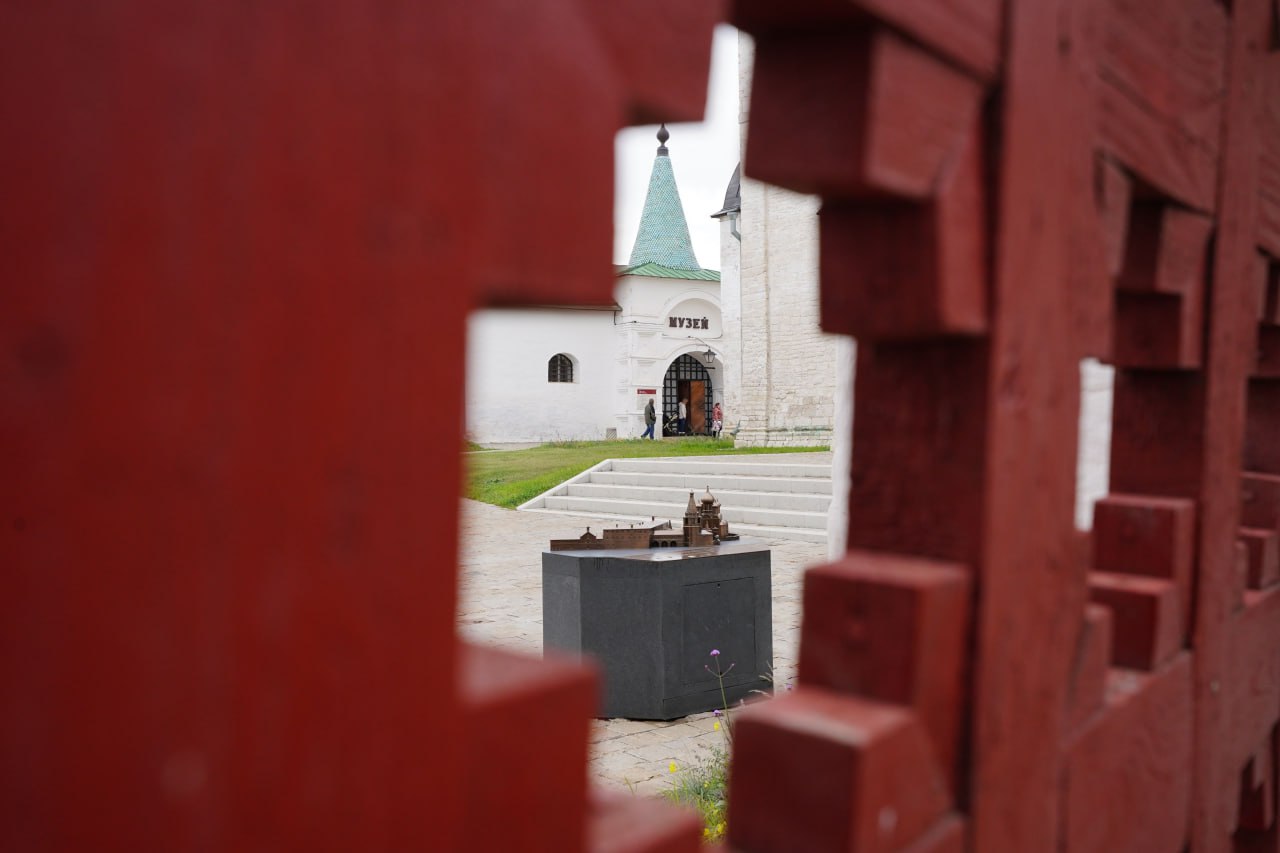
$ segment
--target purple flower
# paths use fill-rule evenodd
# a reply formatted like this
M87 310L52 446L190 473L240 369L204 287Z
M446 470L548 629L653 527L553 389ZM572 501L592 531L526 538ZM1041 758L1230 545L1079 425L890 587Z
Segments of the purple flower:
M714 717L718 717L722 716L723 712L719 709L714 709L713 711L713 715Z
M718 649L714 649L710 651L710 656L711 656L715 657L720 655L720 651Z

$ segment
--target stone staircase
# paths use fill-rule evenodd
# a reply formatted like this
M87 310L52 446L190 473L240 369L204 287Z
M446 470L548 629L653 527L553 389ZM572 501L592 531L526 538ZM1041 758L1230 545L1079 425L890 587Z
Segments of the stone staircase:
M647 520L652 517L680 522L692 490L699 495L708 487L721 503L722 516L734 532L752 536L821 542L827 539L827 512L831 499L831 462L829 453L801 453L728 456L621 459L607 460L522 505L519 510L584 516L619 522Z

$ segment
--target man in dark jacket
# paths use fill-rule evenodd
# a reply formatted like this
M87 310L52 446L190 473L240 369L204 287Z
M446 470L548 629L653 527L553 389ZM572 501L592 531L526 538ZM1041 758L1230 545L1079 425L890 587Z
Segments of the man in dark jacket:
M646 428L641 438L647 437L654 440L654 429L657 419L654 401L653 397L650 397L645 408L644 413Z

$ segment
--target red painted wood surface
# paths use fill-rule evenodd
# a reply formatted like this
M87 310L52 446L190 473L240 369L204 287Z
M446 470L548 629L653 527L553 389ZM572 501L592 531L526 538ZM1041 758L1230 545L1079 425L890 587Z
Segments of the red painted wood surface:
M885 747L862 703L908 712L935 734L940 720L964 720L959 745L932 738L934 768L945 774L960 756L951 802L912 842L857 825L808 850L908 850L958 820L970 851L1276 851L1276 729L1280 711L1280 624L1275 617L1280 534L1280 297L1272 293L1280 235L1280 10L1272 0L1149 2L1145 0L1010 0L1004 4L997 63L974 62L972 28L939 25L973 4L799 3L786 6L738 0L731 17L758 39L745 174L821 195L823 326L858 337L848 555L808 575L799 682L828 690L825 716L811 700L782 698L754 712L737 740L739 756L767 754L799 738L787 702L835 755L860 739L864 762ZM1072 529L1080 359L1089 354L1117 366L1109 496L1099 503L1084 543ZM814 817L752 764L733 778L730 841L745 850L787 850L785 831ZM962 609L925 606L921 557L969 579ZM962 164L963 136L982 140L981 178L954 215L940 215ZM890 136L912 146L900 128L916 128L928 139L886 159L872 142ZM904 767L860 784L892 792ZM955 115L972 102L982 106L971 131ZM923 154L950 151L929 181ZM885 43L919 55L884 62ZM908 689L919 672L928 672L928 690ZM888 174L919 174L918 183L887 181ZM791 753L773 758L792 780ZM851 814L876 794L858 789ZM959 665L946 655L957 644L968 651ZM982 246L978 266L959 247Z
M454 630L466 311L495 301L609 301L614 133L628 120L693 120L702 114L716 4L677 0L426 3L389 0L270 4L135 0L99 5L56 0L5 4L0 11L0 244L4 256L0 400L0 559L6 582L0 606L0 850L584 850L589 822L609 822L617 807L586 810L585 767L591 687L588 675L554 663L464 652ZM652 834L698 842L686 816L665 808L645 814Z
M658 853L697 849L697 820L659 804L585 790L589 670L462 646L453 627L465 312L479 305L608 300L613 135L624 122L693 119L701 109L715 4L670 0L275 5L45 0L0 8L0 246L3 250L0 563L10 573L0 608L0 848L7 850L581 850ZM1280 711L1280 5L1274 0L901 0L736 0L729 17L757 38L745 174L823 196L821 298L825 327L859 337L848 556L812 571L806 594L798 690L739 717L727 849L947 853L1280 851L1276 801ZM1081 357L1116 365L1110 488L1086 537L1072 529Z

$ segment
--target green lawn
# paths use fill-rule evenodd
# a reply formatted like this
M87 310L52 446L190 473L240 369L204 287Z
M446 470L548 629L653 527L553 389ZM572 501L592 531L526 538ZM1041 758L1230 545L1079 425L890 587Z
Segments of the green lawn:
M513 508L606 459L626 457L691 456L824 451L827 447L783 448L734 448L732 438L686 437L651 441L642 439L551 443L524 450L475 452L464 455L467 483L467 497L506 508Z

